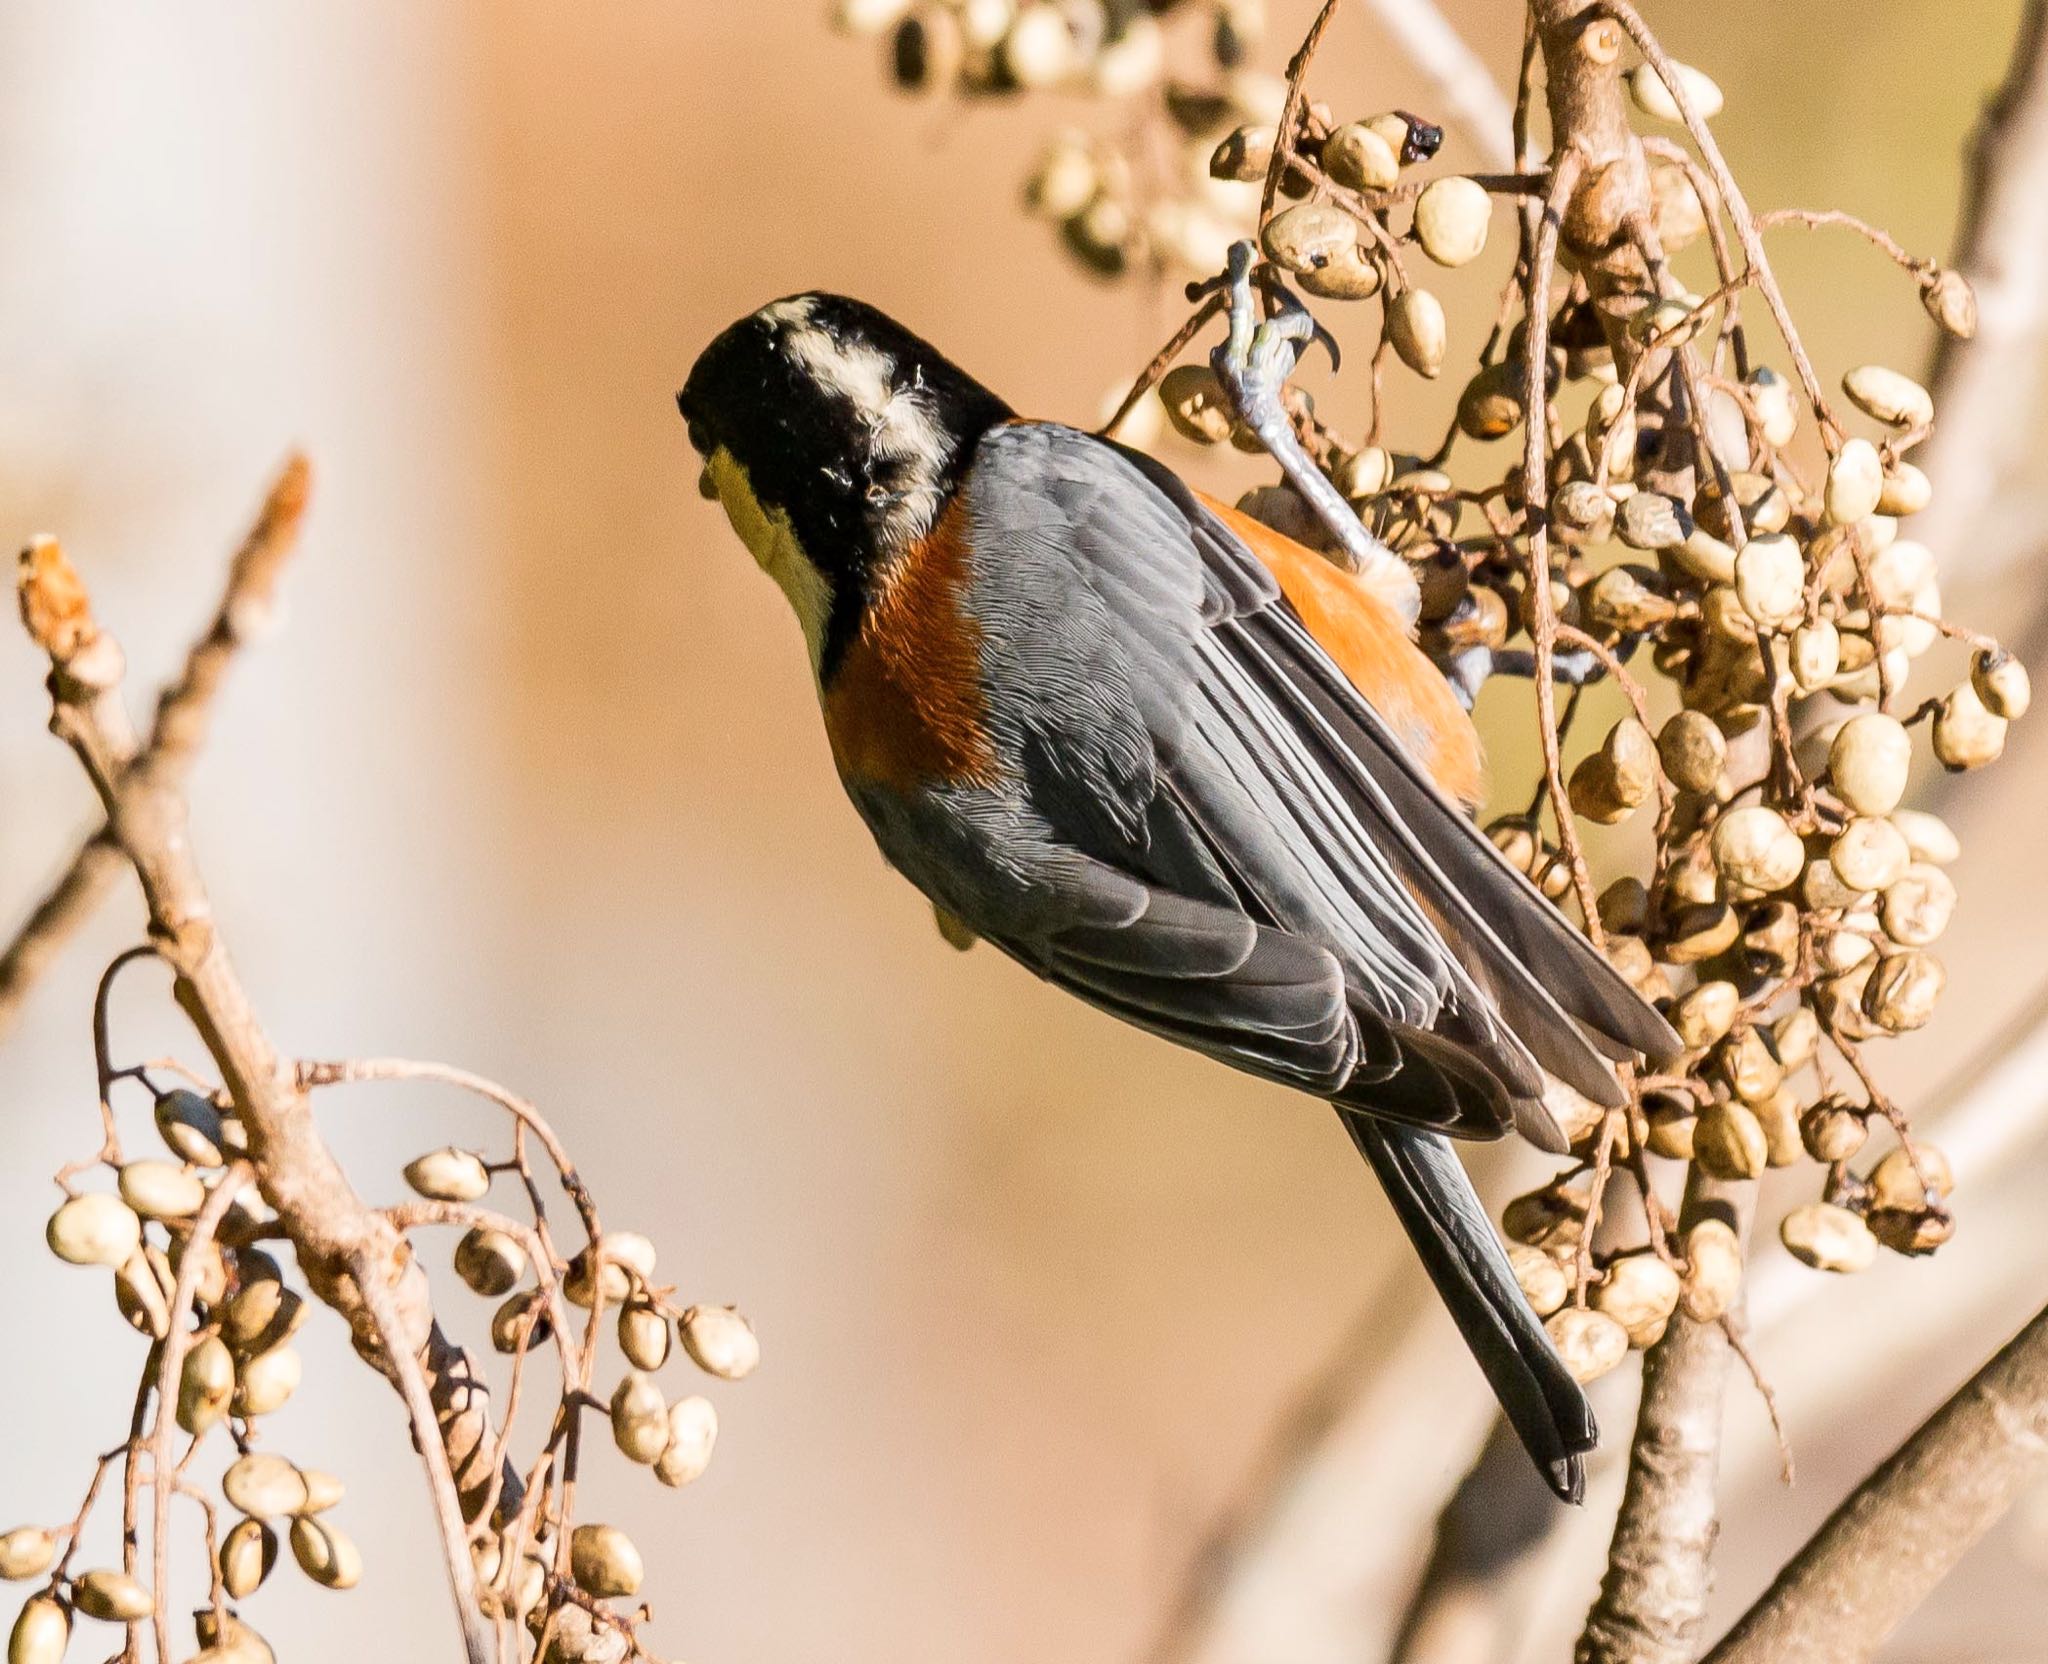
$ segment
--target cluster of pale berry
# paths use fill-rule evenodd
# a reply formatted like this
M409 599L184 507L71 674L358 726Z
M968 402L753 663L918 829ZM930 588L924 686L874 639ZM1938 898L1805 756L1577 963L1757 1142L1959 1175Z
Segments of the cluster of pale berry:
M154 1126L170 1158L126 1158L112 1108L103 1098L104 1148L57 1175L66 1197L47 1221L46 1243L60 1261L107 1271L120 1316L150 1341L130 1437L98 1460L82 1506L68 1524L22 1526L0 1534L0 1578L41 1581L13 1621L7 1664L55 1664L65 1655L76 1616L129 1627L163 1620L140 1560L138 1519L152 1495L160 1535L173 1492L196 1502L205 1522L209 1603L194 1615L200 1664L271 1664L271 1650L240 1609L270 1579L284 1537L301 1572L320 1588L348 1590L364 1572L360 1548L331 1515L344 1490L336 1476L262 1447L265 1422L301 1385L303 1360L292 1342L309 1309L284 1265L264 1247L284 1234L251 1185L246 1137L226 1093L156 1088L152 1066L115 1070L101 1058L105 1082L138 1081L154 1093ZM654 1278L655 1248L638 1232L600 1230L587 1194L539 1116L523 1104L513 1155L496 1163L469 1149L436 1148L407 1165L403 1178L419 1199L384 1210L400 1231L467 1223L453 1254L454 1273L474 1294L501 1301L488 1327L495 1350L512 1358L507 1422L461 1497L481 1614L526 1635L529 1655L556 1661L644 1658L633 1617L603 1604L638 1594L645 1573L637 1548L618 1527L572 1520L580 1417L606 1406L592 1389L609 1311L625 1367L608 1403L616 1447L667 1486L685 1486L707 1469L718 1427L714 1405L696 1393L669 1401L655 1378L670 1358L672 1337L707 1375L736 1382L756 1367L760 1347L746 1318L727 1306L676 1307ZM509 1466L513 1413L530 1351L553 1342L561 1379L545 1447L523 1475ZM527 1154L529 1132L548 1148L589 1239L566 1261L556 1253ZM123 1557L120 1566L72 1567L108 1474L122 1472ZM228 1525L192 1462L216 1433L234 1446L217 1490L233 1514ZM513 1180L531 1202L531 1226L481 1207L501 1176ZM112 1176L111 1189L82 1189L79 1180L97 1170Z
M1257 217L1258 191L1212 175L1206 163L1219 137L1241 122L1277 123L1285 97L1285 83L1247 62L1265 32L1263 0L837 0L833 20L845 33L886 37L890 76L906 92L976 99L1043 91L1086 94L1117 109L1115 132L1069 127L1053 135L1032 168L1023 196L1030 212L1058 227L1064 247L1085 269L1108 276L1138 271L1203 276L1220 268L1230 242L1251 232ZM1185 75L1175 73L1176 34L1200 35Z
M1842 376L1842 393L1869 430L1851 434L1800 363L1803 385L1750 360L1727 241L1705 207L1719 198L1697 162L1669 139L1648 140L1653 289L1628 326L1637 351L1623 374L1581 271L1614 242L1597 178L1568 201L1558 232L1562 296L1518 273L1440 444L1408 451L1378 442L1347 443L1291 388L1288 405L1304 447L1370 528L1414 564L1422 593L1421 640L1443 664L1506 664L1537 625L1529 587L1532 525L1544 524L1554 662L1621 685L1630 709L1529 810L1493 822L1492 839L1554 901L1584 905L1611 961L1669 1016L1689 1050L1669 1075L1639 1080L1629 1113L1577 1116L1574 1165L1504 1214L1522 1284L1576 1370L1589 1379L1660 1336L1674 1310L1714 1321L1736 1302L1744 1259L1734 1227L1710 1215L1679 1235L1653 1196L1646 1152L1731 1182L1812 1160L1824 1169L1820 1196L1783 1218L1781 1240L1805 1264L1842 1273L1868 1267L1879 1248L1926 1254L1952 1234L1947 1162L1909 1129L1866 1065L1863 1043L1925 1025L1945 985L1935 946L1954 913L1956 837L1935 815L1905 807L1918 730L1939 765L1954 772L1992 762L2030 699L2027 674L2011 653L1942 617L1935 554L1910 535L1933 484L1908 458L1935 418L1928 391L1893 369L1867 364ZM1436 136L1403 113L1332 125L1309 106L1282 168L1271 125L1241 127L1212 153L1218 178L1279 184L1259 237L1265 259L1314 298L1380 300L1382 353L1425 378L1445 368L1445 311L1408 265L1461 266L1484 252L1497 202L1526 202L1546 178L1408 177ZM1191 362L1161 377L1165 414L1186 439L1256 448L1211 369ZM1575 823L1545 836L1543 807L1571 822L1655 821L1645 866L1593 895ZM1912 274L1929 317L1958 338L1974 332L1975 302L1966 281L1850 221ZM1651 1221L1645 1247L1594 1253L1601 1192L1617 1162L1637 1176ZM1545 503L1527 502L1528 307L1532 292L1548 312L1539 451ZM1310 507L1285 487L1255 490L1240 506L1294 535L1332 547ZM1704 299L1679 283L1669 257L1710 235L1722 280ZM1648 63L1627 78L1640 112L1669 122L1681 111ZM1963 675L1920 693L1945 641L1969 650ZM1697 115L1719 109L1719 89L1679 66ZM1873 1125L1894 1136L1873 1167L1854 1170ZM1548 750L1554 763L1581 703L1575 691ZM1508 462L1487 468L1485 444L1513 435Z
M1577 1371L1589 1379L1660 1336L1674 1311L1722 1320L1737 1302L1745 1259L1736 1228L1711 1207L1681 1228L1653 1190L1652 1155L1722 1182L1817 1162L1820 1194L1782 1219L1782 1242L1811 1267L1852 1273L1887 1250L1929 1253L1952 1234L1949 1167L1881 1089L1863 1047L1928 1022L1946 981L1936 945L1954 913L1956 838L1935 815L1906 806L1917 742L1951 772L1992 762L2030 697L2025 671L2007 651L1943 617L1934 554L1911 534L1934 485L1909 458L1935 419L1929 392L1892 368L1867 364L1841 377L1842 408L1820 386L1762 256L1762 232L1775 226L1847 226L1900 265L1938 328L1961 339L1975 331L1969 283L1845 214L1749 215L1706 123L1723 107L1715 82L1638 37L1644 60L1628 68L1625 27L1603 20L1578 40L1643 132L1637 159L1563 182L1534 160L1510 176L1428 170L1443 134L1405 111L1341 122L1300 88L1314 33L1285 85L1269 85L1232 59L1222 97L1165 89L1180 131L1172 177L1207 176L1141 212L1124 155L1081 133L1055 136L1026 195L1090 263L1107 272L1216 271L1233 236L1256 234L1265 283L1288 283L1315 301L1378 301L1371 426L1361 443L1332 431L1298 387L1284 395L1296 437L1369 529L1412 563L1420 585L1422 645L1468 688L1491 670L1549 671L1620 687L1629 708L1582 757L1566 760L1583 687L1543 731L1547 776L1527 810L1493 822L1491 837L1548 896L1578 913L1620 971L1668 1015L1689 1049L1668 1075L1636 1079L1625 1114L1566 1108L1576 1159L1554 1182L1510 1205L1503 1220L1526 1291ZM1381 439L1388 360L1432 380L1448 365L1453 325L1422 277L1484 256L1497 217L1514 223L1519 256L1441 440L1403 447ZM1205 362L1165 367L1216 307L1213 298L1146 374L1173 429L1194 443L1262 450ZM894 30L897 47L967 25L975 6L847 2L844 24ZM1595 892L1580 823L1613 826L1639 816L1654 823L1639 869ZM1604 1192L1617 1169L1642 1191L1649 1239L1641 1248L1594 1248ZM1241 508L1333 554L1337 539L1285 485L1250 492ZM1790 374L1753 360L1740 303L1761 291L1786 344ZM943 77L977 91L1002 83L1000 35L987 35ZM992 28L1059 8L998 2L986 10ZM1635 254L1633 290L1614 280L1616 250ZM1530 366L1531 318L1541 315L1541 383ZM1683 282L1679 258L1692 247L1706 282ZM1873 1129L1890 1135L1873 1163L1863 1159ZM1134 438L1146 406L1125 402Z

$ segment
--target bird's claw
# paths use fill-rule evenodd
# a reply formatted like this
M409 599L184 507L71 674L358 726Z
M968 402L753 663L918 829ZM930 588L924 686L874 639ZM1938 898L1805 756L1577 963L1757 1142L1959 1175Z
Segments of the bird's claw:
M1210 362L1232 403L1237 419L1255 434L1280 467L1291 487L1311 506L1343 550L1350 568L1363 573L1384 566L1390 595L1415 598L1406 607L1411 624L1420 605L1411 568L1365 529L1355 512L1303 449L1282 400L1285 383L1306 343L1322 341L1335 364L1340 360L1336 343L1295 296L1278 286L1279 310L1271 319L1262 317L1253 277L1255 250L1248 240L1231 245L1226 272L1202 285L1190 287L1190 297L1220 292L1227 297L1229 327L1224 341L1211 352Z

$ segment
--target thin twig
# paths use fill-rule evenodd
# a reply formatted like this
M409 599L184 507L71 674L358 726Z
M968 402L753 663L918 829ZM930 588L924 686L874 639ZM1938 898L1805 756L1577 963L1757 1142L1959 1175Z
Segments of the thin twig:
M215 699L234 654L270 614L281 570L296 546L310 491L310 464L302 454L288 457L232 561L222 596L209 625L189 650L179 676L160 695L153 726L138 762L168 788L182 783L204 739ZM9 1031L36 980L64 945L93 914L125 864L108 829L103 826L84 839L53 886L33 910L0 958L0 1040Z

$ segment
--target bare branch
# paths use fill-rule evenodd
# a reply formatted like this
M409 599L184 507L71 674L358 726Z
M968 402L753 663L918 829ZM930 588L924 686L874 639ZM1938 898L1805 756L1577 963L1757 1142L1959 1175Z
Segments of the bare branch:
M286 460L232 561L222 596L209 625L191 647L178 677L160 696L153 727L138 761L167 787L181 785L204 739L216 696L236 650L259 629L270 613L283 566L296 546L310 492L310 464L296 452ZM32 911L0 959L0 1040L5 1038L36 980L64 945L91 917L125 864L108 828L103 826L82 841L58 880Z
M391 1223L363 1203L320 1134L292 1065L279 1055L257 1016L213 924L211 906L186 829L186 807L176 783L185 765L176 747L196 737L196 729L159 709L159 729L174 740L163 767L149 766L120 696L122 652L94 619L87 592L54 540L42 540L23 553L19 589L23 622L51 659L52 728L72 747L102 800L112 835L141 880L155 948L175 974L174 993L220 1070L248 1138L248 1154L261 1194L276 1212L313 1292L348 1321L358 1349L389 1374L399 1352L422 1359L449 1464L465 1494L482 1495L489 1475L475 1471L492 1447L486 1387L471 1358L442 1333L432 1311L426 1276ZM202 643L188 687L202 700L224 661L226 646L243 628L224 606L220 640ZM380 1325L362 1300L364 1267L387 1280L388 1317ZM380 1328L396 1338L396 1348L379 1342Z
M2048 1310L2034 1319L1848 1497L1704 1662L1711 1664L1852 1664L1868 1658L2030 1485L2048 1471Z
M1718 1530L1717 1488L1724 1396L1734 1350L1722 1323L1697 1323L1680 1312L1645 1358L1643 1396L1631 1448L1628 1475L1601 1589L1574 1654L1578 1664L1689 1664L1696 1657L1711 1581L1711 1556ZM1680 1224L1686 1227L1712 1212L1737 1222L1746 1211L1752 1186L1727 1186L1693 1169Z

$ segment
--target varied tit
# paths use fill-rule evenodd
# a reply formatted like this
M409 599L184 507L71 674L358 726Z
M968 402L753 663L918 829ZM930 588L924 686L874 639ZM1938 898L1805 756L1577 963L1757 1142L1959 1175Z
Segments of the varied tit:
M956 941L977 937L1106 1012L1250 1073L1330 1101L1382 1184L1515 1429L1557 1494L1576 1501L1596 1429L1585 1398L1527 1303L1448 1138L1496 1138L1512 1127L1550 1151L1565 1143L1542 1098L1550 1075L1605 1107L1622 1103L1614 1062L1679 1052L1674 1032L1471 823L1483 787L1479 744L1466 713L1409 635L1403 600L1188 487L1162 464L1090 433L1017 415L938 351L865 303L822 293L777 300L727 329L701 355L678 399L706 486L798 615L841 781L889 862L925 894Z

